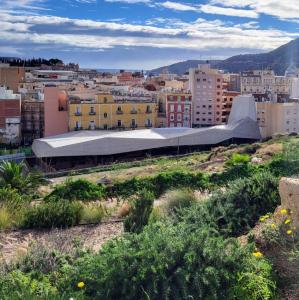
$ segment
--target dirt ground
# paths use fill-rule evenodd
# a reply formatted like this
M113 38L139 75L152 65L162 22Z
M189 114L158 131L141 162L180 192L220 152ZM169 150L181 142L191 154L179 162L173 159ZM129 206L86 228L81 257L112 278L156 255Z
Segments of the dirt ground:
M34 242L41 243L45 242L52 244L54 248L59 247L59 249L63 249L67 245L71 244L76 238L82 243L84 248L98 251L105 242L114 237L122 235L123 229L123 222L113 220L94 225L81 225L66 229L38 230L20 230L0 232L0 260L3 259L7 263L17 258L26 254L29 246Z

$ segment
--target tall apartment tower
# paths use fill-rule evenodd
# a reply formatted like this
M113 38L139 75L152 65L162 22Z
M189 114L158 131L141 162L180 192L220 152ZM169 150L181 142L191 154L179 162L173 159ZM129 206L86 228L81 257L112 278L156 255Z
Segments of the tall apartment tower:
M189 71L189 87L191 91L192 95L193 113L193 127L202 127L215 125L222 124L222 100L225 89L223 85L224 80L223 75L220 71L211 68L209 64L198 65L198 68L191 68Z

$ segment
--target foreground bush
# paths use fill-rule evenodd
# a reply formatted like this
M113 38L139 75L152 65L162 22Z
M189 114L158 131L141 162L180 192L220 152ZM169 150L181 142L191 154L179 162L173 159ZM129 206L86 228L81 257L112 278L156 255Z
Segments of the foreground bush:
M38 205L29 209L25 214L23 223L23 227L28 228L42 228L63 227L67 227L76 225L80 222L82 215L83 207L80 203L75 201L71 202L61 200L55 201Z
M278 181L276 177L267 172L261 172L250 178L241 179L231 183L229 188L217 190L204 204L200 204L194 207L190 212L191 213L183 215L184 220L194 226L198 225L199 226L204 222L216 225L217 231L218 229L223 236L237 236L246 233L249 229L253 227L258 220L260 216L272 211L273 211L280 202L278 187Z
M79 179L77 180L68 180L64 183L56 186L54 190L50 194L45 197L45 200L57 199L78 200L99 200L103 198L105 194L105 190L103 186L94 184L84 179Z

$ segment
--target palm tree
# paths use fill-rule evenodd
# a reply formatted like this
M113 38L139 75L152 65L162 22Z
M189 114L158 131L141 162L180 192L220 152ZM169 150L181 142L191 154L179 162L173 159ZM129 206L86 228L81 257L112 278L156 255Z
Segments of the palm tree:
M40 174L36 172L26 172L24 162L19 163L13 162L3 161L0 165L0 185L5 187L9 186L15 189L21 193L27 193L34 190L41 182L42 178Z

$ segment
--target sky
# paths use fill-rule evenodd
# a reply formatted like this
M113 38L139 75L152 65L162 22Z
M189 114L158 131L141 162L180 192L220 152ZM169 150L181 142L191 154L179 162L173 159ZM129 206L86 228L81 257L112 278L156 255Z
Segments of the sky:
M142 69L147 70L185 60L192 59L222 59L238 54L267 52L284 44L299 36L299 9L298 0L0 0L0 56L12 56L24 58L38 57L49 58L59 58L66 62L77 62L82 68L133 69Z

